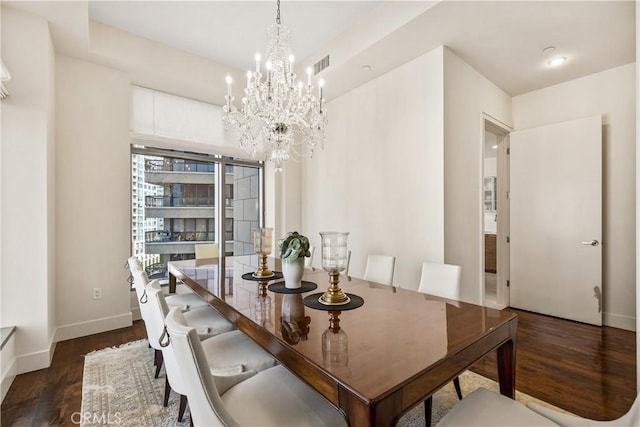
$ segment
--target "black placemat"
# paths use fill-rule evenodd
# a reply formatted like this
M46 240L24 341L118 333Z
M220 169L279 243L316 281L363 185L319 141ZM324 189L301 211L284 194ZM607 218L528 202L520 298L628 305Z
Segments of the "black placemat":
M300 288L287 288L284 281L269 284L267 289L272 292L276 293L289 294L295 294L308 292L312 291L316 289L318 285L316 283L307 281L302 281L302 284Z
M260 282L276 280L284 278L281 272L273 271L274 275L270 277L263 278L259 278L253 277L253 272L246 273L242 275L242 279L252 281L260 281Z
M361 307L364 303L364 299L358 295L347 293L345 294L351 299L348 303L340 305L327 305L320 303L318 299L325 293L323 292L321 293L316 293L308 296L303 299L303 304L308 307L315 309L327 311L343 311L352 310Z

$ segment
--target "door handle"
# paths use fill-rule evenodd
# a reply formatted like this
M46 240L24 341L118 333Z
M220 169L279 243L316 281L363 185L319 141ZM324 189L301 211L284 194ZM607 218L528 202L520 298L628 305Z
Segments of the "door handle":
M599 241L597 240L594 240L590 241L582 241L581 243L582 245L597 246L599 245Z

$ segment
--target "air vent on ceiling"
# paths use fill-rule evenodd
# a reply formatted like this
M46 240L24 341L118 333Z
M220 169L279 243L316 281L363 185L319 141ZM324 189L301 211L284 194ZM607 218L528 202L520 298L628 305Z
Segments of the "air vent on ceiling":
M314 75L316 75L326 68L330 65L329 56L330 55L327 55L314 64Z

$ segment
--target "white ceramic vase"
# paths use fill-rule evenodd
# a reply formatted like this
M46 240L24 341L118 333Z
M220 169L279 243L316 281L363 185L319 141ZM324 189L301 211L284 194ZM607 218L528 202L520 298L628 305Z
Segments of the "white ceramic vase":
M282 272L284 279L286 288L295 289L299 289L302 285L302 278L304 271L304 258L302 257L292 262L282 260Z

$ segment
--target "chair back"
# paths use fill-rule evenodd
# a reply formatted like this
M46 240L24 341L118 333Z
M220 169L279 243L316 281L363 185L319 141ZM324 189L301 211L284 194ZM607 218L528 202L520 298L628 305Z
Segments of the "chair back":
M387 255L368 255L367 262L363 279L369 281L391 286L392 286L394 273L395 261L395 257Z
M640 396L636 396L636 398L628 412L621 417L615 420L608 421L594 422L593 425L603 426L620 427L635 427L640 426Z
M134 283L134 288L136 292L137 298L139 303L143 304L147 299L145 288L148 282L148 278L146 272L143 270L138 270L132 272Z
M144 302L140 302L140 308L141 316L144 322L150 346L158 351L162 349L159 343L160 337L163 331L164 325L162 316L157 311L154 307L155 303L151 298L149 290L155 288L156 286L159 291L160 287L158 280L154 280L146 285Z
M640 398L637 396L632 406L625 416L621 418L625 422L627 426L640 426Z
M456 265L436 263L424 262L422 268L422 272L418 291L424 293L447 299L459 300L460 292L461 267Z
M304 258L304 268L307 269L312 269L313 271L313 260L315 252L315 246L310 246L309 248L310 256Z
M167 378L172 389L177 393L182 395L186 395L186 390L175 355L171 340L162 336L165 326L165 321L166 315L170 312L158 281L154 280L148 284L146 288L149 297L150 315L151 318L147 329L149 340L156 340L162 352ZM163 347L164 343L169 345ZM153 331L149 332L150 327Z
M208 364L201 342L195 329L187 326L186 322L179 308L172 308L165 320L170 340L185 388L193 424L199 426L234 426L238 424L227 411L219 394Z
M212 243L205 244L194 244L195 250L195 259L214 258L218 258L219 254L218 244Z
M130 258L129 256L127 263L130 270L132 274L137 271L142 271L143 269L141 261L136 257L135 256L131 256Z

